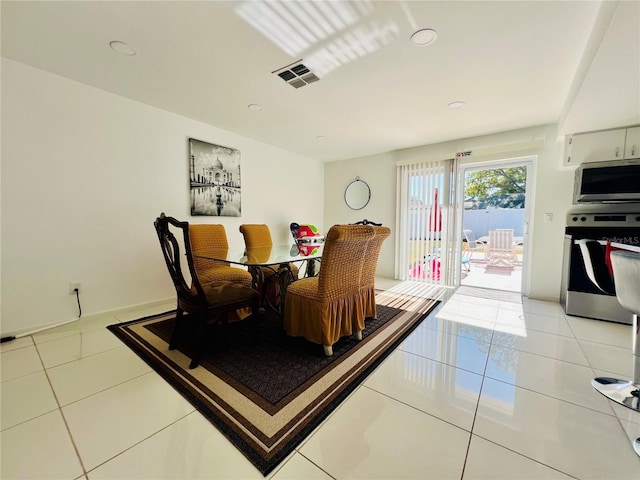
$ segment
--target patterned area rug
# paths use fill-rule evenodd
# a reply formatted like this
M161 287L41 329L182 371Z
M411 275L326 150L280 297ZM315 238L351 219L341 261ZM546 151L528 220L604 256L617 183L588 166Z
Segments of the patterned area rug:
M378 296L378 319L367 320L362 342L346 336L334 345L334 356L325 357L322 346L288 336L283 330L279 318L269 315L210 328L209 348L196 369L189 370L190 345L184 345L175 350L168 351L168 341L173 328L175 311L107 327L145 361L200 411L265 475L271 471L345 399L366 377L437 305L439 301L382 291Z

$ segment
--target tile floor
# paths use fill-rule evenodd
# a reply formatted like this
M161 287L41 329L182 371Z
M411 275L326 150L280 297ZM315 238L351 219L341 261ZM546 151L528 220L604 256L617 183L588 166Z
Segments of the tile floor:
M631 376L631 332L628 326L566 316L558 304L525 299L518 303L497 299L494 291L488 291L485 298L454 293L309 437L268 477L275 479L400 479L640 479L640 458L631 450L630 437L640 436L640 414L611 404L591 388L589 381L595 375ZM89 319L1 345L1 478L64 479L259 479L263 476L196 410L103 327L110 324L172 309L172 303L150 309Z

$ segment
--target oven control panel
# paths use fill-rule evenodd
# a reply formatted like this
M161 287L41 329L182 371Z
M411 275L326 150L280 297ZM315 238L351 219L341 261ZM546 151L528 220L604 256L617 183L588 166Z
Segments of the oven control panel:
M567 227L640 227L640 213L569 213L567 216Z

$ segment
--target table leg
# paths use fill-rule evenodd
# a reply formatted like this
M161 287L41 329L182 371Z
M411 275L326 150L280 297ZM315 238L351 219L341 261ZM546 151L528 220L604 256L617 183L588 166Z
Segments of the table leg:
M262 268L258 266L248 266L248 270L252 277L252 288L259 292L260 297L260 304L258 308L261 313L265 313L265 306L264 308L265 303L265 291L264 274Z
M279 290L279 301L278 310L280 314L284 313L285 300L287 288L290 282L290 279L292 275L290 268L289 263L279 264L278 272Z
M306 277L312 277L316 275L316 260L314 259L308 259L307 262L306 273Z

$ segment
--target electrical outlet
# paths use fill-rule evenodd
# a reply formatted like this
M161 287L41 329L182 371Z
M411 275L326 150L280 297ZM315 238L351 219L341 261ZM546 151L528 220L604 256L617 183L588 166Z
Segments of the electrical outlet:
M81 282L76 282L70 282L69 285L69 294L74 296L76 288L77 289L79 294L80 290L81 284Z

